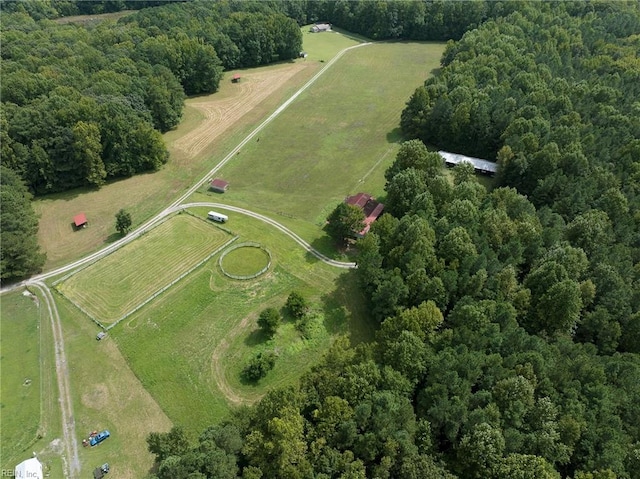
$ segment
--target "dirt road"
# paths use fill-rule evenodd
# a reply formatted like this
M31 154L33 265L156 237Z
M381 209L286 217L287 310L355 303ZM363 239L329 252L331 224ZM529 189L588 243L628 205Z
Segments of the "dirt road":
M51 322L55 347L55 357L56 373L59 391L59 398L62 415L62 425L65 454L63 463L66 477L70 479L74 479L79 476L80 464L73 411L73 406L70 389L69 370L65 352L62 328L59 314L53 297L47 286L38 280L29 285L39 290L46 306Z

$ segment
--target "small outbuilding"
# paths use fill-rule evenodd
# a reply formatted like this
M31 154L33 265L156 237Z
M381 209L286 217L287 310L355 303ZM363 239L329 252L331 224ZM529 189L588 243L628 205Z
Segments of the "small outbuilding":
M85 213L80 213L73 217L73 219L75 228L83 228L87 226L88 222Z
M299 54L299 58L304 58L305 60L308 56L308 53L304 51L300 51Z
M461 163L468 163L474 166L475 171L487 175L494 176L497 172L497 163L482 159L444 151L438 151L439 155L443 158L447 167L453 167Z
M231 79L232 83L239 83L241 79L241 78L240 74L234 74Z
M227 191L229 184L228 182L218 178L214 178L210 183L210 189L214 191L219 193L223 193Z

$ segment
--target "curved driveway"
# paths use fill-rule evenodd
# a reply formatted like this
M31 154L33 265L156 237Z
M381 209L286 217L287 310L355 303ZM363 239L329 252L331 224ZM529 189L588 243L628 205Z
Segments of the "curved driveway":
M233 206L220 203L197 202L184 204L173 208L171 212L180 209L192 207L210 207L223 209L243 214L262 221L273 226L296 241L301 246L307 251L322 261L330 265L341 268L355 268L356 264L352 262L343 262L334 260L328 257L317 250L291 230L274 220L270 218L243 208Z

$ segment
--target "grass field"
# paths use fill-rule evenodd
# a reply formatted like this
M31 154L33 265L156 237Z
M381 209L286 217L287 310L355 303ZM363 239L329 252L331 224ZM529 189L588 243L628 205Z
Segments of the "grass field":
M221 266L228 273L232 275L243 276L248 276L253 275L259 272L269 264L269 254L264 250L260 248L252 246L243 246L238 248L234 249L223 257Z
M90 431L108 429L112 436L97 447L79 448L82 471L81 478L90 477L94 468L106 462L112 467L109 477L121 479L138 479L146 476L153 464L153 457L147 450L146 438L151 431L160 432L170 430L171 422L151 396L142 386L127 364L110 335L99 342L95 340L97 327L67 301L56 295L57 303L62 322L67 359L70 366L69 372L72 389L74 413L78 441L87 436ZM60 474L50 477L64 477Z
M22 293L24 289L1 296L1 311L0 368L2 372L0 380L0 454L2 470L11 470L20 462L30 457L35 450L45 469L55 477L62 477L62 465L56 440L60 432L60 413L57 400L58 394L54 373L53 350L54 346L51 341L50 323L46 317L41 319L38 304L32 297L25 297Z
M349 274L320 262L278 231L254 219L230 212L227 226L240 237L238 241L256 241L272 253L272 269L255 280L237 281L228 278L218 269L216 256L175 286L113 329L110 334L115 339L132 369L170 418L195 432L223 417L234 404L251 402L273 387L292 382L324 352L335 334L350 332L355 341L370 339L370 329L364 321L363 299L351 280L345 286L342 274ZM311 341L294 340L290 325L285 325L272 346L285 350L274 371L257 386L240 385L236 380L245 360L263 345L255 331L257 314L267 306L282 307L293 289L301 291L324 312L325 332ZM203 207L197 214L207 214Z
M167 220L146 234L142 238L127 245L112 254L82 270L64 281L57 286L58 290L68 298L103 324L111 324L204 259L232 238L227 233L207 222L189 215L177 215Z
M113 329L104 341L94 341L97 328L70 302L58 295L70 368L78 437L92 430L108 428L113 436L97 448L81 450L83 473L104 462L111 462L115 478L144 478L152 462L144 439L149 432L167 430L172 423L184 425L193 435L226 415L236 405L254 402L272 388L293 383L323 355L337 334L350 333L353 342L370 341L372 334L363 297L354 278L355 272L336 269L319 261L273 227L230 211L228 227L240 242L251 241L263 245L272 254L272 266L266 274L249 281L231 280L220 271L217 254ZM232 182L228 193L213 196L203 188L193 196L198 200L225 201L274 217L328 254L334 249L321 229L328 212L348 194L363 190L378 196L383 193L384 171L393 160L401 139L397 128L402 107L413 90L438 66L444 44L397 43L367 45L349 52L217 174ZM291 95L341 49L359 43L359 39L344 33L311 35L302 28L308 59L242 72L243 80L238 86L223 80L219 94L188 99L182 124L165 136L172 159L161 171L111 183L98 191L78 190L37 200L36 209L41 215L39 238L48 254L47 270L78 258L118 238L114 229L114 212L123 207L132 213L134 224L140 224L166 206L217 163L283 101ZM232 237L200 219L185 214L176 216L120 250L59 283L59 291L103 322L113 322ZM290 291L299 290L311 303L317 316L305 340L291 321L285 321L271 341L261 336L256 324L257 315L266 307L282 308ZM239 372L257 351L276 351L278 358L274 370L256 385L243 383ZM258 257L229 257L234 268L250 270L261 261ZM82 210L88 215L90 227L73 232L70 218ZM193 209L195 215L204 219L208 208Z
M324 234L319 230L330 211L349 194L364 191L377 195L383 194L384 172L394 159L401 139L398 127L401 110L411 94L438 65L444 44L398 42L367 45L348 52L320 79L262 132L257 140L246 147L218 173L231 183L230 189L224 196L224 201L251 209L257 206L274 214L302 219L315 224L315 235L304 239L315 240Z

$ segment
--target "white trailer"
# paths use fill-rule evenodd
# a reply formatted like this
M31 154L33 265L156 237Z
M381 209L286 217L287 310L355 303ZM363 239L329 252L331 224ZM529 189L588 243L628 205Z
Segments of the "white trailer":
M227 221L228 220L228 216L214 211L209 211L208 214L208 219L210 219L214 221L223 223Z

